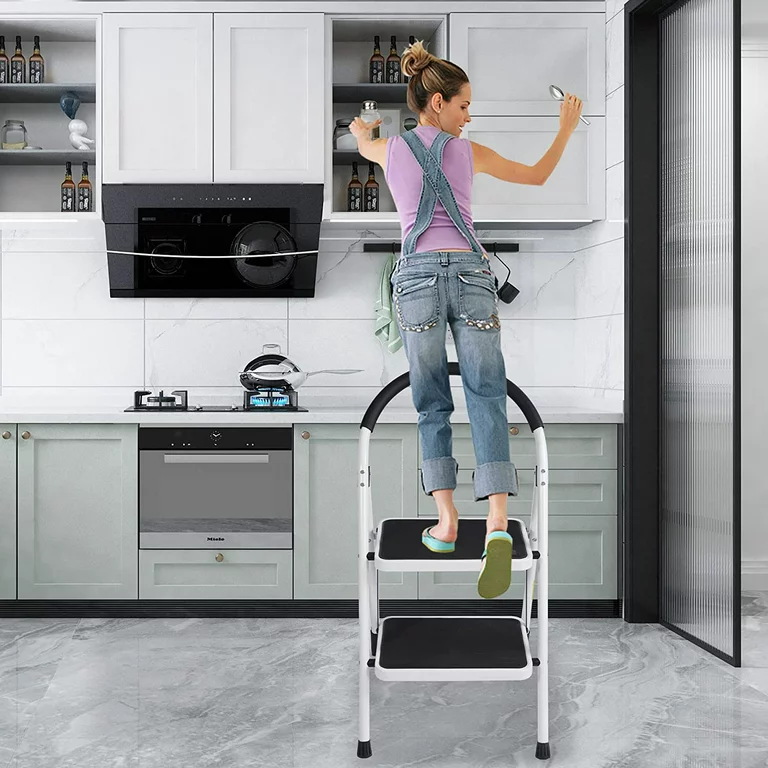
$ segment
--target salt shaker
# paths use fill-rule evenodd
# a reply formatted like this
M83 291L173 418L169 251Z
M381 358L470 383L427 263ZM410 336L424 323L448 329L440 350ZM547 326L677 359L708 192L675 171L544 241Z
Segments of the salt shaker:
M370 123L381 119L379 114L376 101L368 100L363 102L363 106L359 117L365 122ZM371 130L371 139L378 139L380 136L380 131L379 126L377 126Z

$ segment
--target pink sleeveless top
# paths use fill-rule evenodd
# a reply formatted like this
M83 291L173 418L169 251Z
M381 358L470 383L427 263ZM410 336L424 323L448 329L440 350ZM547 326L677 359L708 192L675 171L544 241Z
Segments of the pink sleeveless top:
M414 226L421 194L423 175L422 169L404 140L399 135L388 138L387 147L385 177L400 217L403 243ZM469 139L456 138L449 141L444 148L442 163L443 172L451 186L462 216L471 232L475 233L471 210L471 193L474 173L472 148ZM416 245L416 252L468 249L472 247L454 224L438 199L430 226L418 239ZM428 148L439 133L439 128L431 126L417 126L414 130Z

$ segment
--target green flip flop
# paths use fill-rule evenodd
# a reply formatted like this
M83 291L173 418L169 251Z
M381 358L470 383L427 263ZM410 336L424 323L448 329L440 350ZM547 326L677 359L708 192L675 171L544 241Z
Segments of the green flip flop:
M511 582L511 572L513 545L512 537L506 532L502 531L495 531L487 536L486 548L482 554L483 566L478 579L478 592L481 597L488 599L495 598L507 591Z

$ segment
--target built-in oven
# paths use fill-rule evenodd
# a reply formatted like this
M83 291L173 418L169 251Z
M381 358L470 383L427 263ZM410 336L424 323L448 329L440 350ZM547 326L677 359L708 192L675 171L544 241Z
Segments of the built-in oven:
M239 549L292 549L293 528L293 440L291 427L246 427L227 426L219 428L195 427L140 427L139 432L139 545L141 549L195 549L216 548Z

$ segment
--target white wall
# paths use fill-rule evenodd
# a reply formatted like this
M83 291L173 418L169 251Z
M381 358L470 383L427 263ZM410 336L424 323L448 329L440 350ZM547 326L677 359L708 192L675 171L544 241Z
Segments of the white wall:
M765 353L765 340L768 336L768 316L765 293L768 281L764 223L768 201L766 182L768 175L768 145L766 141L766 126L768 122L768 104L763 96L756 97L748 95L768 93L768 8L762 0L745 0L743 6L742 49L742 91L744 95L742 113L742 408L742 535L743 585L745 589L768 589L768 474L765 469L768 458L768 404L766 400L766 383L768 379L768 358Z

